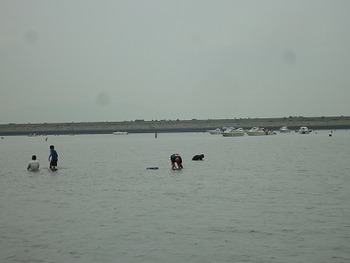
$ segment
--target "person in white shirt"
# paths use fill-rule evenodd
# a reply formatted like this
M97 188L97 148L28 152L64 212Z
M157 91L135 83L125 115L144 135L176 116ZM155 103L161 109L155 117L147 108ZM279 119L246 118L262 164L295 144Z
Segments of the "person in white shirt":
M39 163L36 158L36 155L34 155L33 154L32 159L29 163L27 169L29 171L38 171L39 169Z

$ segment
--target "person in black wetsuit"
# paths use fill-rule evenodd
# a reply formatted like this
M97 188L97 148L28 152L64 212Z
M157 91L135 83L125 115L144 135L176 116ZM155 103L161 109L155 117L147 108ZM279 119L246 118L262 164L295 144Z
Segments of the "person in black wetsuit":
M175 153L176 154L172 154L170 157L171 162L171 166L172 170L179 170L183 169L182 160L181 156L179 154ZM176 163L177 165L177 166L175 165Z
M204 156L204 154L201 154L193 156L192 160L196 161L201 160L203 160Z

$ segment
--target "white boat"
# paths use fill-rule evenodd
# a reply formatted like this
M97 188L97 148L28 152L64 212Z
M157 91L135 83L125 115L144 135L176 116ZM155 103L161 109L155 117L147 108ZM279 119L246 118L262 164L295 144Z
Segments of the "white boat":
M290 128L289 130L287 126L284 126L280 128L279 131L281 133L290 133L291 132Z
M128 132L122 131L117 131L112 133L114 134L112 135L128 135Z
M272 131L270 131L264 128L263 128L254 127L249 130L245 132L250 136L259 136L270 135L274 135L276 134Z
M254 127L249 130L245 132L250 136L259 136L266 135L264 129L262 128Z
M298 131L299 134L308 134L312 131L307 128L308 127L302 126L304 127L300 127Z
M221 133L225 137L233 137L244 136L245 132L242 128L234 129L236 128L230 128Z
M210 130L206 131L213 135L218 135L222 134L223 131L221 130L223 129L217 128L213 130Z

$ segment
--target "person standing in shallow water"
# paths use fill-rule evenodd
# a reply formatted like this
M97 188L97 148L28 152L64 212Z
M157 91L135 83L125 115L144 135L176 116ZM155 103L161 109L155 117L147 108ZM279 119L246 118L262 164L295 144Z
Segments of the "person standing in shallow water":
M50 148L50 154L48 160L49 158L50 166L50 170L55 171L57 170L58 154L56 150L55 150L53 145L51 145Z
M174 170L179 170L183 169L182 160L181 156L179 154L175 153L170 156L171 164L171 169ZM177 167L176 165L177 163Z
M29 171L38 171L39 169L39 161L38 163L36 155L32 155L32 159L29 163L27 169Z

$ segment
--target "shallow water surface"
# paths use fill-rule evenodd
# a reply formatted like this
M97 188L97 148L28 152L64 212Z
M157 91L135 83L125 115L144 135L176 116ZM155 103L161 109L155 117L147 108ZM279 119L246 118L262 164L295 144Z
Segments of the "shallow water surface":
M0 262L202 262L284 262L288 263L303 262L327 263L332 262L350 262L349 158L350 154L350 132L338 130L331 138L325 130L317 134L301 135L295 133L272 136L227 138L203 133L183 133L159 134L157 139L151 134L130 134L126 136L104 135L50 136L47 142L44 137L6 137L0 141L0 209L1 213L0 232ZM58 172L48 171L49 144L54 144L59 154ZM184 166L183 171L171 171L169 156L176 152L182 155ZM36 154L42 167L36 174L25 170L32 154ZM205 155L204 161L191 161L192 156L201 153ZM159 170L146 170L151 166L158 166Z

